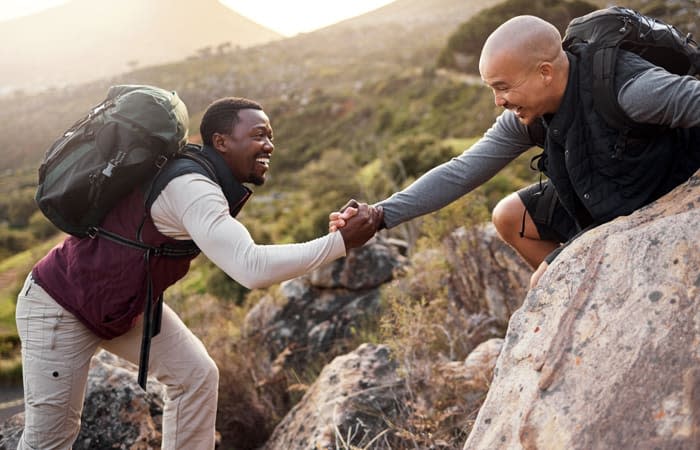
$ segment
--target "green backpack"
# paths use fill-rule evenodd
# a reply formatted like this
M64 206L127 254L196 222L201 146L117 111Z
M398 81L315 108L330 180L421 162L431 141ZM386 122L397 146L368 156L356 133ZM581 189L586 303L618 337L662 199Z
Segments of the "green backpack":
M61 230L78 237L95 236L99 231L99 224L106 213L125 195L154 176L169 159L181 153L186 143L189 121L186 106L174 92L146 85L120 85L109 88L106 99L66 131L47 151L39 169L39 183L35 198L39 208L49 220Z

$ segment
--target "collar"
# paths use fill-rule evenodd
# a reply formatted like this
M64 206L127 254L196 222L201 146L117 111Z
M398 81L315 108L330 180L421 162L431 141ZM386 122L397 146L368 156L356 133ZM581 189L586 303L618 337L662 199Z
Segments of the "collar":
M576 114L578 102L578 93L577 88L578 82L577 78L578 72L578 63L577 59L573 54L566 52L569 62L569 70L566 88L559 108L557 112L551 115L545 115L543 118L548 128L548 138L552 139L562 145L565 143L567 132L574 120Z
M215 180L220 186L228 202L231 216L235 217L240 211L252 194L251 190L239 182L235 179L222 156L212 147L207 145L202 145L200 152L211 162L217 179Z

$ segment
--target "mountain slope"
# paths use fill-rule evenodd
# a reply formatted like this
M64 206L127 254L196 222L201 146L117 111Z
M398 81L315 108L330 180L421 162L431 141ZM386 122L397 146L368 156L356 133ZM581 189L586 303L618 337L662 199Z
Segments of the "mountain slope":
M72 0L64 5L33 15L6 22L0 28L0 58L3 62L3 69L0 73L0 89L8 91L14 88L31 89L55 85L76 84L114 75L137 67L181 60L206 47L215 47L222 44L245 47L278 39L280 35L237 14L214 0L151 0L147 1L135 0Z

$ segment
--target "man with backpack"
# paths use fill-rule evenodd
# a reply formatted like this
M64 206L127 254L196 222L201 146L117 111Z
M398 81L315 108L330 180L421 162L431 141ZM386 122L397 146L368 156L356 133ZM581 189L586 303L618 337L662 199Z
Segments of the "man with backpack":
M405 189L378 203L384 210L384 226L390 228L413 218L442 208L485 182L516 157L533 146L541 146L544 150L537 166L549 179L509 195L495 206L492 219L500 235L535 269L529 285L534 286L548 266L566 244L588 229L634 211L660 197L689 178L700 166L700 81L694 77L671 73L633 52L621 49L622 37L632 40L650 39L639 47L656 51L663 58L681 50L679 59L686 62L683 73L700 67L697 49L691 41L677 35L671 27L624 8L609 8L572 21L564 41L555 26L535 16L518 16L499 26L488 38L482 50L479 67L483 81L492 89L496 105L506 109L479 141L461 155L429 171ZM354 211L330 213L329 229L341 228ZM574 33L591 33L581 40ZM575 24L584 24L583 32Z
M162 447L169 449L214 449L219 372L200 340L191 332L172 309L162 303L162 292L186 274L195 255L185 244L192 242L228 275L248 288L263 287L302 275L346 254L346 249L362 246L374 233L382 212L363 204L357 207L357 220L351 220L344 229L305 243L282 245L257 245L243 225L234 218L252 192L243 183L264 184L274 148L272 127L260 104L243 98L223 98L212 103L204 113L200 129L204 146L190 148L191 157L170 159L147 189L135 188L115 204L88 237L69 236L36 264L18 296L16 319L22 346L25 398L25 426L19 449L69 449L78 435L90 359L99 346L134 363L150 364L151 374L165 385ZM124 159L135 158L124 153L103 172L111 176ZM90 134L116 136L114 129ZM149 346L140 345L144 339L151 340Z

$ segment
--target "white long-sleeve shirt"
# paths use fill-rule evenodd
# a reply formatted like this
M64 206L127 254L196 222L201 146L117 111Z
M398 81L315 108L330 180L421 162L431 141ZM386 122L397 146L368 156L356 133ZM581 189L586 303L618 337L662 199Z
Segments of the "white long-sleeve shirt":
M304 243L277 245L257 245L243 224L230 215L227 201L220 187L211 180L200 174L187 174L172 179L151 206L151 216L157 229L165 235L180 240L193 240L206 256L232 278L247 288L259 288L300 276L345 255L346 251L342 235L338 231Z

